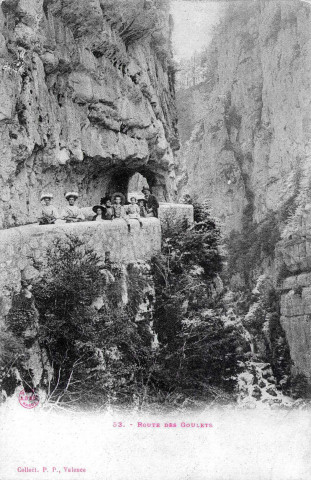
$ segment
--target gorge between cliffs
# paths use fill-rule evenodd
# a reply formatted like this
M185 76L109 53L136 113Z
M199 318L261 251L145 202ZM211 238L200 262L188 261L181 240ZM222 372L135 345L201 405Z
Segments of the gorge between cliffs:
M305 409L309 404L311 384L311 55L311 5L301 0L266 0L217 2L217 17L203 46L188 57L176 56L174 2L164 0L2 0L0 7L0 324L1 402L8 402L23 388L25 392L35 392L43 405L67 408L129 407L140 410L171 411L204 408L208 405L231 405L244 409ZM102 199L120 191L128 204L133 194L137 200L144 186L160 201L156 217L93 222L94 210ZM38 225L41 195L50 191L58 211L66 204L65 192L76 192L85 222Z
M209 46L182 66L177 97L178 124L182 146L178 153L178 191L195 197L199 200L207 199L212 212L218 219L225 237L227 286L233 291L249 291L258 294L258 284L264 290L274 292L281 327L286 335L294 370L310 378L309 262L310 180L310 6L303 2L245 2L243 7L238 3L230 7L215 28ZM249 302L250 308L245 318L256 330L260 323L266 328L261 313L262 303L255 298Z

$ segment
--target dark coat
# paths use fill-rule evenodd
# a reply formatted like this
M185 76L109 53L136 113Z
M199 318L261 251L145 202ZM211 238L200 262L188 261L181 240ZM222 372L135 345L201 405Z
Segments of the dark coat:
M152 211L155 217L158 217L158 212L159 204L157 199L155 195L151 194L150 195L147 201L146 202L146 207L147 211L150 209L152 209Z

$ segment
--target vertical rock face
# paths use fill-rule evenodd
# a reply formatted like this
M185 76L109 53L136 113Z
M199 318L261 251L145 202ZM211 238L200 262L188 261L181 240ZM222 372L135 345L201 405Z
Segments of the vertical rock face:
M310 204L304 205L303 200L297 210L284 230L282 236L282 240L278 243L276 251L276 263L280 272L281 306L281 323L286 333L291 350L291 355L294 362L294 366L296 373L303 373L308 379L311 385L311 244L310 240L311 226Z
M82 205L97 202L102 195L115 189L126 190L129 179L137 172L142 173L161 199L169 200L175 192L174 152L178 147L174 98L174 84L170 45L171 24L166 0L143 1L77 0L4 0L0 7L0 135L1 158L0 177L0 225L4 227L31 222L36 219L40 191L47 189L54 193L56 205L63 203L64 190L78 188L81 194Z
M187 90L180 90L177 96L182 145L179 169L179 190L182 195L186 191L201 198L209 197L213 211L220 219L229 238L229 261L233 266L231 275L244 269L252 282L261 272L269 276L280 292L281 323L285 331L294 364L294 372L306 375L310 381L311 336L310 331L311 308L310 285L311 260L309 236L311 190L310 186L311 154L310 136L311 118L311 7L303 1L258 1L231 6L221 21L209 49L204 82ZM230 255L235 254L234 263Z
M258 1L230 7L220 25L210 48L205 82L186 91L178 91L178 107L182 129L183 147L181 155L180 189L196 193L200 198L208 196L216 214L221 218L227 230L241 230L246 206L253 222L261 222L269 212L279 209L283 203L300 190L303 176L305 186L309 178L310 158L310 141L311 111L310 107L311 49L310 6L301 2ZM199 105L187 120L183 114L186 98L190 94L194 104Z

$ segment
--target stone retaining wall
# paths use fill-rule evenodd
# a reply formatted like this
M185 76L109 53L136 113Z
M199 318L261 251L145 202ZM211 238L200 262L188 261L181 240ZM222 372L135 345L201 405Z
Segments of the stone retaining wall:
M58 238L65 238L69 235L76 235L84 240L86 246L92 247L104 260L105 252L109 251L111 260L125 264L142 260L150 260L152 256L161 250L161 231L160 220L153 218L143 219L143 225L141 229L137 220L130 220L131 228L131 234L129 234L126 223L122 220L98 222L85 222L73 224L63 224L44 226L40 226L36 224L0 231L0 317L4 317L9 311L13 293L20 291L22 278L29 280L38 274L38 268L43 265L48 247Z
M78 235L88 247L92 247L104 260L105 252L110 252L111 261L126 264L136 262L140 260L147 261L161 250L161 223L167 221L173 223L183 218L187 218L189 223L193 223L193 207L189 205L170 204L167 206L162 204L159 209L160 220L155 218L142 218L143 227L141 229L137 220L130 220L131 228L131 234L128 233L127 225L124 220L118 220L98 222L89 221L73 224L60 223L55 225L41 226L33 224L0 231L0 319L5 317L10 308L13 294L21 289L21 279L30 280L39 274L40 266L43 266L48 248L58 238L65 238L69 235Z

